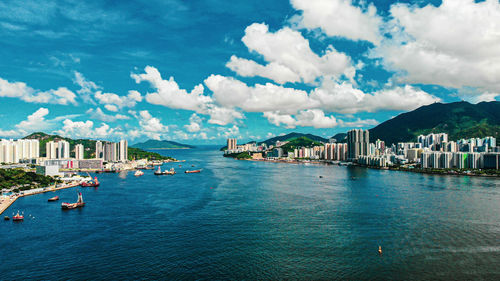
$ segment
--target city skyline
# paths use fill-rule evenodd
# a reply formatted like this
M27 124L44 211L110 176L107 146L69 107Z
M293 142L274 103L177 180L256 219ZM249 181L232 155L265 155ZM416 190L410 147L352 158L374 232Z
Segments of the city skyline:
M394 4L389 1L316 1L314 6L303 0L283 1L263 4L254 2L192 1L188 3L172 0L165 3L136 1L109 6L97 1L76 4L70 1L14 1L0 4L0 40L3 44L0 68L0 101L4 107L0 129L0 138L21 138L34 131L43 131L73 138L88 138L115 141L126 138L132 144L147 139L175 140L187 143L220 144L230 137L238 137L244 140L260 140L292 131L312 133L326 138L353 128L370 128L398 114L427 104L465 100L471 102L499 100L500 86L494 78L500 74L494 66L500 59L496 31L500 26L500 2L492 0L477 2L471 0L449 1L410 1ZM17 108L13 113L5 112L8 107ZM134 13L138 6L143 13ZM480 18L473 16L479 13L485 15ZM463 15L459 21L455 14Z

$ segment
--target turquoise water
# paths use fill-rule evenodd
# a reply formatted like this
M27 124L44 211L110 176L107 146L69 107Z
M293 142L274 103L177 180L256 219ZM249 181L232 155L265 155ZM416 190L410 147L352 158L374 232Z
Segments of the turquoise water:
M222 157L220 152L209 148L161 152L187 161L179 169L178 164L164 165L164 169L174 167L181 172L193 165L204 170L199 174L178 174L174 176L154 176L152 170L137 179L132 173L98 175L102 185L98 188L79 188L87 204L83 209L66 211L60 209L60 201L74 202L77 198L76 188L22 198L17 201L5 212L7 216L18 210L24 211L26 219L23 223L0 221L0 279L62 279L66 280L139 279L190 280L194 279L225 280L327 279L414 280L500 280L500 180L488 178L441 176L323 165L304 165L239 161ZM58 203L48 203L47 199L57 194L62 198ZM379 244L384 252L381 256L377 252Z

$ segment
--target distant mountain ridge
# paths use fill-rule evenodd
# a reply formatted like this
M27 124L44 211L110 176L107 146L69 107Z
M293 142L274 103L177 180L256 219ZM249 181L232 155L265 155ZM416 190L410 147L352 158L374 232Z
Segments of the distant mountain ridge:
M498 139L500 136L500 102L496 101L473 104L462 101L463 102L445 103L434 103L397 116L378 125L370 130L370 141L373 142L379 138L389 144L400 142L411 142L417 140L418 135L443 132L449 134L449 140L456 140L464 138L481 137L492 136Z
M186 149L195 148L195 146L184 144L182 144L177 142L165 140L159 141L161 140L153 140L151 139L144 142L131 145L131 147L138 148L146 150L163 149Z

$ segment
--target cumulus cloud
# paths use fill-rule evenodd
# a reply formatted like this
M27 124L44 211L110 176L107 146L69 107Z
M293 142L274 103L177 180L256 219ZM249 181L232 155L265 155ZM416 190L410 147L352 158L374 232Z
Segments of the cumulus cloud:
M83 74L79 73L81 72L74 71L74 74L73 83L80 86L80 88L77 92L80 96L84 102L88 102L94 104L94 102L92 99L91 94L96 90L100 89L100 87L93 82L86 79Z
M20 129L24 131L28 131L32 130L36 128L44 128L46 127L45 120L45 116L49 114L49 110L46 108L41 107L43 108L40 108L35 112L27 117L27 120L23 121L16 125L16 128Z
M36 90L28 86L22 82L10 82L1 78L0 79L0 97L18 98L26 102L35 103L46 103L66 105L70 104L77 105L76 96L73 92L68 89L64 87L60 87L57 89L53 89L46 91L42 91Z
M148 93L146 96L146 101L152 104L160 105L174 109L192 110L200 114L205 114L210 116L209 123L213 124L224 125L234 122L235 119L243 118L243 114L234 110L235 109L221 107L215 104L212 97L203 94L204 90L203 84L197 85L189 94L185 89L180 89L172 76L169 80L163 80L158 70L154 67L148 66L143 74L131 74L132 78L138 83L145 81L149 82L152 88L158 91L154 93Z
M363 40L378 44L381 37L379 29L383 21L377 14L375 6L371 4L365 9L353 5L352 0L291 0L292 6L297 10L302 11L301 15L292 18L292 23L296 24L300 29L302 27L310 29L321 29L326 35L344 37L353 40Z
M409 85L380 90L370 94L364 92L358 89L354 88L352 84L346 82L340 83L333 81L325 81L322 86L313 90L310 97L320 103L322 108L328 111L343 113L374 112L384 110L395 110L399 111L406 110L412 110L421 106L441 101L440 99L423 91Z
M190 110L198 112L203 110L205 105L212 101L210 97L203 95L204 88L201 84L197 86L189 93L185 90L179 88L179 86L171 76L169 80L162 79L160 72L155 68L148 65L145 69L145 73L141 74L131 74L131 76L137 83L148 82L157 92L146 94L146 101L152 104L162 105L170 108Z
M244 36L242 40L249 50L255 52L263 57L265 61L270 62L266 65L261 65L253 61L232 56L226 66L240 75L248 77L259 76L271 79L281 84L288 82L297 82L312 83L318 78L324 76L331 76L338 77L344 75L352 80L355 74L355 69L351 64L350 57L342 53L337 52L330 44L323 56L319 56L311 50L308 40L303 37L300 32L285 27L274 33L270 32L267 24L255 23L246 28Z
M391 6L390 13L393 19L389 24L388 32L392 35L383 41L380 46L372 52L371 56L383 58L383 63L388 69L398 71L400 81L408 83L434 84L452 88L469 87L475 87L485 91L496 92L500 91L500 33L500 3L496 0L477 1L471 0L443 0L440 6L428 5L424 7L419 7L401 3Z
M114 109L126 107L134 107L137 103L142 101L142 97L140 93L132 89L126 96L122 96L112 93L103 93L100 91L96 92L94 96L99 103L102 104L108 105L108 108Z
M55 132L62 136L74 138L92 138L90 139L104 138L109 139L118 136L123 136L123 134L105 123L102 123L100 127L94 127L94 122L89 120L85 121L73 121L69 119L65 119L63 122L63 127L59 130Z
M358 118L357 120L351 121L346 121L337 119L333 116L326 116L322 110L318 109L312 109L310 110L306 110L300 111L297 115L293 116L288 114L281 114L278 112L264 112L264 116L269 120L269 122L277 126L283 125L287 128L294 128L298 126L305 127L323 128L344 127L365 127L372 126L378 124L378 120L370 119L363 120Z
M190 124L183 126L185 127L187 131L191 132L193 132L191 133L200 131L201 127L202 120L197 114L193 113L189 119L190 123Z

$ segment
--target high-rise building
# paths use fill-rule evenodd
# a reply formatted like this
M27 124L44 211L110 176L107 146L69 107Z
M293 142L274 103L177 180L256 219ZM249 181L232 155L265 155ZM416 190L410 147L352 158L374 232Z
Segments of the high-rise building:
M51 159L56 159L57 157L56 143L54 141L50 141L46 143L46 158Z
M353 160L357 159L361 155L369 155L369 130L354 129L349 131L347 135L348 153L348 159Z
M70 155L70 146L69 142L62 140L58 142L57 143L57 158L60 159L68 159Z
M79 144L75 145L75 159L79 160L83 160L84 158L84 146L82 144Z
M237 148L237 142L236 138L229 138L227 141L227 150L236 150Z
M128 144L127 140L121 140L119 143L119 154L118 152L119 157L118 161L124 162L128 160Z
M104 158L103 151L103 145L101 141L96 141L95 158L98 159L102 159Z

